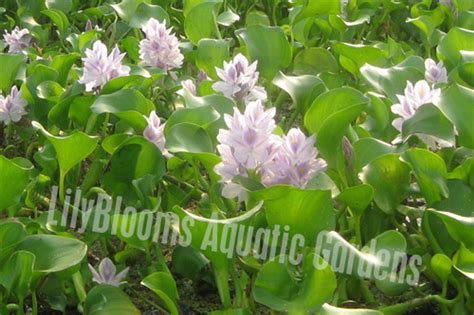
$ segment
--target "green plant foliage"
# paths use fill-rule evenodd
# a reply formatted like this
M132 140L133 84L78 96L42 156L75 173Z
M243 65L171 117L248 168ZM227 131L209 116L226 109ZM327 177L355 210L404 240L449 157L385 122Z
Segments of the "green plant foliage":
M470 0L82 0L0 0L0 272L0 315L77 314L91 315L176 314L246 315L251 314L368 314L474 315L474 1Z

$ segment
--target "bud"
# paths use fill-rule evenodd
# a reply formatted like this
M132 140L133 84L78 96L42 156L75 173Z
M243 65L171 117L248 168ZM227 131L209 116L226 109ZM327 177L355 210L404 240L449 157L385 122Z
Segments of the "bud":
M353 148L351 143L345 135L342 139L342 149L344 158L344 162L346 171L346 175L348 183L351 186L355 184L357 180L357 177L355 173L354 161Z

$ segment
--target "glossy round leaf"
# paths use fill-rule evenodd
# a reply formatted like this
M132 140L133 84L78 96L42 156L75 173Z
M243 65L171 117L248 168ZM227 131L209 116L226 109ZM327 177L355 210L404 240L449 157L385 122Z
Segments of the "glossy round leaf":
M120 289L111 285L101 284L102 285L95 286L88 294L84 304L84 315L108 315L112 314L117 315L139 315L141 313L131 301L127 295Z
M17 247L17 250L23 250L33 253L36 257L34 268L34 272L49 273L62 271L79 264L85 257L87 250L86 244L76 239L53 235L30 235L23 239Z
M361 176L363 182L371 185L375 190L374 200L381 210L388 214L394 213L395 210L402 200L406 198L408 193L408 188L410 181L409 166L400 160L399 156L395 154L386 154L374 160L364 167Z
M23 192L29 182L29 176L31 168L26 168L18 164L13 160L8 159L2 155L0 155L0 175L1 173L0 182L0 211L5 209L18 203Z
M145 286L157 294L165 304L172 315L178 315L179 313L176 303L178 297L178 293L175 281L171 275L167 273L163 272L156 272L149 275L142 280L141 284Z
M166 139L166 146L169 151L174 152L187 152L194 153L213 152L213 147L212 142L207 132L201 127L197 125L189 123L179 123L170 128L165 135Z
M278 71L288 67L292 59L292 52L291 47L283 31L280 27L270 27L258 25L254 25L238 31L236 33L237 36L242 39L246 46L251 60L258 60L258 68L262 76L268 80L272 80Z
M276 186L252 192L251 195L256 200L264 200L265 214L267 221L271 227L276 225L283 226L287 225L290 227L289 234L291 235L300 234L304 236L307 244L312 244L319 232L333 230L335 226L335 216L331 199L331 192L328 190L304 190L289 186ZM307 224L307 222L312 222L312 224Z
M325 121L333 114L350 107L362 104L367 104L369 100L361 92L349 87L343 87L327 91L320 95L311 105L304 117L304 126L312 133L318 133Z

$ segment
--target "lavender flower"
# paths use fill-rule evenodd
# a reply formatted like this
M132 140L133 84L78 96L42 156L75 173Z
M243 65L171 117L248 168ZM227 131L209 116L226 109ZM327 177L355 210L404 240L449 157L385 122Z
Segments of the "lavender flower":
M195 85L193 81L189 79L181 82L182 88L183 89L179 91L178 90L179 94L184 95L184 90L185 90L190 94L196 96L197 94L197 90Z
M324 160L316 158L318 154L318 150L314 147L315 141L315 135L307 138L301 130L297 128L292 128L287 135L283 137L280 145L278 146L278 150L273 160L265 165L265 169L262 181L266 186L270 186L278 184L289 184L300 188L304 188L310 179L316 174L326 168L327 164Z
M404 121L412 117L415 113L418 108L425 104L430 103L436 103L439 98L440 94L440 89L431 89L429 85L425 80L417 81L414 86L411 82L407 81L407 85L404 91L404 95L396 95L400 103L394 104L391 108L392 112L402 117L394 120L392 124L397 130L401 131L401 127Z
M222 81L218 81L212 86L215 91L222 92L227 98L235 98L246 103L257 100L265 101L267 99L267 95L263 87L256 85L259 77L259 73L257 70L257 61L249 65L248 60L241 54L237 54L231 62L224 62L224 69L216 68L217 74Z
M453 9L454 6L453 1L454 0L439 0L439 3L442 4L446 5L447 6L451 9Z
M407 85L404 92L408 102L415 108L419 108L422 105L429 103L436 103L440 97L441 91L440 89L431 89L430 85L424 80L416 82L414 86L411 82L407 81Z
M443 62L441 61L436 64L436 62L432 59L429 58L425 60L425 74L426 80L434 84L437 83L446 83L448 82L447 71L445 67L443 66Z
M248 105L243 115L235 108L233 116L225 115L224 117L228 130L220 129L217 138L220 143L217 148L222 158L222 162L215 166L215 170L221 177L224 184L223 195L228 198L233 198L239 196L240 201L245 197L245 193L238 184L232 183L232 179L238 175L246 177L251 173L256 175L260 175L264 165L273 158L276 151L277 138L272 134L276 126L273 118L275 114L275 108L270 109L265 111L259 100L248 104Z
M5 97L0 94L0 123L2 120L5 124L9 124L12 120L12 122L18 122L22 116L26 114L25 107L27 103L21 96L21 94L15 85L11 89L10 95Z
M7 46L9 46L8 53L22 53L25 49L29 47L32 39L28 29L19 29L19 27L15 27L9 34L6 30L3 37L5 41Z
M117 287L126 282L121 281L126 277L129 270L128 266L124 270L117 274L116 267L112 261L112 260L106 257L100 262L98 270L99 272L96 271L93 266L89 264L89 268L93 276L93 281L100 284L108 284Z
M201 82L205 80L209 79L206 73L206 72L201 69L198 74L197 79L198 82Z
M426 81L422 80L417 82L414 86L411 82L407 82L407 86L405 89L405 95L397 95L398 101L400 102L391 106L391 111L400 117L393 120L392 124L398 131L402 132L402 127L404 122L414 116L416 112L422 105L430 103L436 104L439 99L440 93L440 89L431 89ZM419 135L420 138L432 148L435 148L436 146L445 147L451 146L451 144L441 139L427 135ZM398 136L392 143L399 143L402 139Z
M163 156L170 157L171 155L165 147L166 141L164 134L164 130L166 123L161 124L160 118L157 115L155 111L152 111L147 119L148 124L143 133L143 135L147 140L155 145L162 152Z
M122 60L126 53L120 53L119 49L116 46L107 57L107 47L100 41L94 42L92 50L87 48L86 53L86 58L82 59L84 63L84 71L82 76L78 82L86 85L86 91L96 91L102 87L106 82L114 78L128 75L130 71L130 67L122 65Z
M391 106L391 110L392 112L400 117L393 120L392 124L397 130L401 132L403 123L404 121L409 119L410 118L414 115L417 108L417 107L413 106L409 101L408 103L407 97L401 95L397 95L397 97L399 101L400 102Z
M166 29L165 20L161 23L154 18L150 18L146 24L142 28L146 38L140 41L139 46L139 50L140 58L144 64L167 71L171 69L181 67L184 58L179 49L179 43L178 38L172 33L172 28Z

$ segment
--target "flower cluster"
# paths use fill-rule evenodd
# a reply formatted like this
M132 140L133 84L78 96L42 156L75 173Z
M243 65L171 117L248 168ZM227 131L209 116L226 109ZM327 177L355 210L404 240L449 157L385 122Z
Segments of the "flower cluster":
M447 71L443 64L442 60L441 62L436 63L433 59L429 58L425 60L425 76L426 80L434 84L439 83L446 83L448 82Z
M142 30L145 34L145 39L141 40L139 44L139 50L140 58L144 64L167 71L171 69L181 67L184 58L179 49L179 43L178 38L172 33L172 28L166 29L165 20L161 23L152 17L142 28Z
M315 137L308 138L298 129L292 129L284 138L273 134L276 127L274 119L275 108L265 110L260 101L249 102L243 115L235 108L233 116L225 115L225 121L228 129L220 129L217 139L220 143L217 147L223 161L215 167L215 172L221 176L221 180L224 185L222 193L224 197L229 198L239 197L242 201L246 195L245 191L239 184L232 182L236 176L260 178L263 184L267 186L279 184L288 184L303 188L312 176L326 167L322 160L315 159L318 153L314 147Z
M397 95L400 103L392 105L391 111L401 117L393 120L392 124L398 131L402 132L402 127L404 122L414 116L416 112L422 105L430 103L437 105L441 91L438 89L431 88L426 81L422 80L413 85L411 82L407 82L407 87L405 88L404 95ZM421 134L417 136L432 149L439 147L450 147L452 144L442 139L432 136L424 134ZM400 136L393 141L393 143L398 143L402 140Z
M27 103L21 96L21 92L17 88L15 85L11 89L10 95L5 97L0 94L0 122L5 122L3 123L8 124L11 122L18 122L22 116L26 114L25 107Z
M9 48L8 53L22 53L25 49L29 47L32 39L28 29L20 29L16 26L9 34L6 30L3 37L6 44Z
M102 87L108 81L114 78L128 75L130 71L130 67L122 65L122 60L126 53L120 53L119 49L116 46L108 56L107 47L100 41L95 41L92 48L86 50L86 58L82 59L84 63L84 69L83 74L79 81L79 83L86 85L86 91L96 91Z
M257 70L257 61L251 64L248 61L243 55L239 53L229 62L224 62L224 69L216 68L217 74L221 80L213 84L213 88L215 91L223 93L227 98L233 98L246 103L257 100L265 101L267 99L267 95L263 87L257 85L259 74Z
M327 163L321 159L317 159L318 152L314 145L316 139L314 135L308 138L304 134L299 128L292 128L287 135L283 137L281 143L278 147L277 152L271 162L266 165L262 182L267 186L278 184L287 184L301 188L304 188L310 179L319 172L325 170Z
M125 282L121 281L125 278L129 270L128 266L124 270L117 274L116 267L110 258L106 257L99 263L98 273L91 264L88 265L91 272L93 276L93 281L99 284L106 284L118 287Z
M441 92L440 89L432 89L428 83L424 80L416 82L414 86L411 82L407 81L407 85L404 91L404 95L396 95L400 103L394 104L391 108L392 112L400 116L400 118L396 118L391 124L399 131L401 131L403 122L413 116L418 108L425 104L432 103L436 103L439 98Z
M148 124L143 133L143 136L150 142L156 145L159 150L161 151L164 156L168 157L170 156L169 152L165 148L166 141L164 135L164 130L166 123L161 124L160 118L157 115L155 111L152 111L147 119Z

